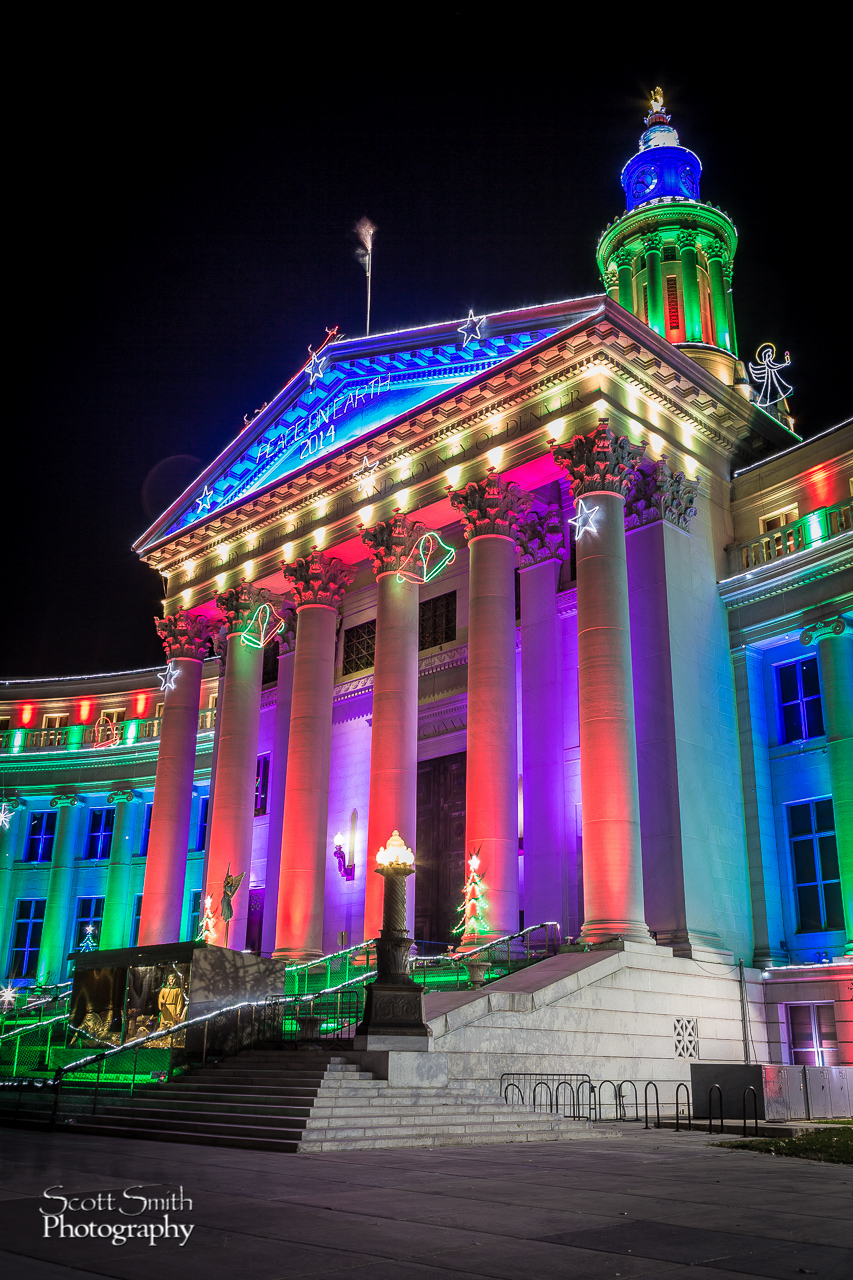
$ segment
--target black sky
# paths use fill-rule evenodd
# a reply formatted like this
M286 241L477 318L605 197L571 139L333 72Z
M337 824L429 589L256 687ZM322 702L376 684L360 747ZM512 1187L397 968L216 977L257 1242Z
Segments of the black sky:
M797 427L806 436L836 424L850 413L849 381L843 371L841 243L849 234L845 85L826 58L834 35L800 28L783 58L754 33L712 19L692 30L660 11L667 39L611 39L619 11L601 9L595 42L562 16L556 27L516 10L503 39L482 36L483 10L390 11L318 11L301 25L218 33L216 43L200 48L194 32L55 31L52 46L25 54L8 163L14 227L5 246L13 282L6 465L8 609L0 676L8 678L119 670L162 662L151 618L159 611L160 581L129 549L153 518L234 437L244 418L277 392L334 323L351 336L363 332L364 275L353 256L352 224L365 213L377 223L373 331L599 292L593 251L602 228L625 208L618 173L637 147L648 91L660 82L680 138L703 160L702 196L731 214L740 236L733 287L742 356L767 339L791 351Z

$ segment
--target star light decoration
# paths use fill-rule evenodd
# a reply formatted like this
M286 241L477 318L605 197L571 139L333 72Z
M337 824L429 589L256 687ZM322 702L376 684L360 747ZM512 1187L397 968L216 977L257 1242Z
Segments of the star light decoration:
M197 514L201 514L204 512L209 512L214 495L212 491L206 484L201 495L196 501Z
M16 996L16 990L13 986L9 985L0 990L0 1000L4 1008L9 1008L14 1004Z
M352 478L356 482L360 496L364 496L371 491L375 484L375 476L378 466L378 460L370 464L366 455L362 459L362 463L361 468L354 473Z
M592 507L587 507L583 500L579 498L576 507L576 516L569 519L568 523L574 527L577 541L587 531L595 533L595 517L599 509L598 506Z
M174 689L179 672L179 669L174 667L171 661L167 666L164 672L157 674L160 682L161 691L165 693Z
M329 359L318 352L314 352L309 345L310 358L305 368L309 378L310 386L313 387L316 381L322 378L324 373L324 368Z
M10 826L13 813L13 809L4 801L0 806L0 828L8 830Z
M459 327L457 331L463 335L463 348L467 346L469 342L480 340L480 326L485 322L486 316L475 317L472 309L469 309L469 314L463 325Z

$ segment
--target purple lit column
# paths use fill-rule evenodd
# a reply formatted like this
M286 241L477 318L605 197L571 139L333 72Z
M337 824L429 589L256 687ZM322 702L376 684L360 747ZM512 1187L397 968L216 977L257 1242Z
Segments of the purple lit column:
M567 446L554 446L553 457L570 478L577 511L575 519L578 627L578 661L585 919L580 938L591 943L605 942L617 936L633 941L651 941L644 915L642 858L623 500L634 484L633 473L644 448L615 435L603 419L592 436L575 436Z

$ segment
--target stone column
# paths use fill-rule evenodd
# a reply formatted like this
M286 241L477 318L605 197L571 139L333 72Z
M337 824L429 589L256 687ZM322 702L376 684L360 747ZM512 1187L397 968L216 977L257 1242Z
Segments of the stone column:
M562 669L561 633L556 596L560 565L565 556L561 511L555 506L542 513L533 513L520 525L521 645L521 710L524 818L524 925L556 921L566 928L567 890Z
M132 858L134 851L139 796L131 789L110 791L106 803L117 806L109 860L103 919L98 944L100 950L127 947L128 897Z
M725 246L721 240L715 239L706 243L704 247L709 270L711 289L712 313L715 345L731 352L733 345L729 330L727 292L724 278L723 265L728 256Z
M261 949L262 956L271 956L275 946L285 791L291 711L296 629L295 613L288 609L284 619L284 629L276 638L279 649L275 715L268 805L269 817Z
M203 658L210 636L210 625L206 617L180 611L155 623L168 659L167 671L160 677L164 699L139 932L139 945L149 945L176 942L180 936L195 764Z
M853 626L841 616L823 620L807 628L800 636L801 643L808 648L817 640L822 706L827 742L846 938L845 954L853 956Z
M662 237L656 233L644 237L643 248L646 259L648 318L649 327L662 336L666 337L661 268L661 259L663 244Z
M733 267L731 261L726 261L723 266L724 285L726 294L727 314L731 348L732 353L737 357L737 343L732 290Z
M696 247L697 235L695 231L686 230L678 233L677 240L681 264L682 292L685 322L685 342L703 342L700 298L699 291Z
M618 271L618 303L629 312L634 313L633 284L633 265L634 253L624 246L615 253L612 260Z
M417 582L397 574L426 530L423 524L411 522L399 513L393 519L363 533L363 541L373 554L373 567L377 580L377 607L371 739L371 761L367 847L368 868L391 831L398 831L406 845L415 846L417 809L417 761L419 590ZM381 877L367 873L365 891L364 938L376 937L382 926L383 882Z
M226 622L227 652L221 702L216 708L220 722L215 784L209 812L210 831L205 882L201 898L211 895L217 917L213 942L240 952L245 948L252 853L254 813L264 647L280 620L274 610L281 600L244 582L215 597ZM222 920L223 886L228 875L238 879L231 903L232 918Z
M354 571L339 560L314 550L310 556L282 566L296 603L297 622L282 843L275 954L278 958L309 959L322 955L322 940L331 748L332 707L337 614L345 588L354 579Z
M515 527L531 501L518 487L491 472L483 482L470 482L462 492L451 492L450 501L461 513L469 550L468 711L466 802L466 852L480 854L481 874L485 884L491 933L482 937L484 941L519 929L516 659L515 652Z
M619 936L637 942L651 939L644 918L642 858L623 499L633 489L635 468L644 448L614 434L603 419L592 436L575 436L568 445L553 447L553 457L571 479L577 514L573 522L576 530L580 734L585 922L580 937L592 944Z
M25 804L19 797L4 797L0 802L0 947L6 948L0 954L8 957L9 935L13 923L14 903L11 892L13 871L20 824L25 818L26 810Z
M72 905L73 866L76 848L80 813L86 809L84 801L76 794L55 796L50 800L51 807L59 810L53 847L42 936L37 965L37 981L41 984L52 984L64 980L64 967L69 945L68 931Z

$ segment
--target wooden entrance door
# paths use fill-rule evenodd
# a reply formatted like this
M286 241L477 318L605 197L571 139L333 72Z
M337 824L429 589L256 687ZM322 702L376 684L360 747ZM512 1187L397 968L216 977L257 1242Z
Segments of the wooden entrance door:
M462 900L464 872L466 752L418 763L416 868L415 883L415 939L445 945L460 942L452 932L459 920L458 909Z

